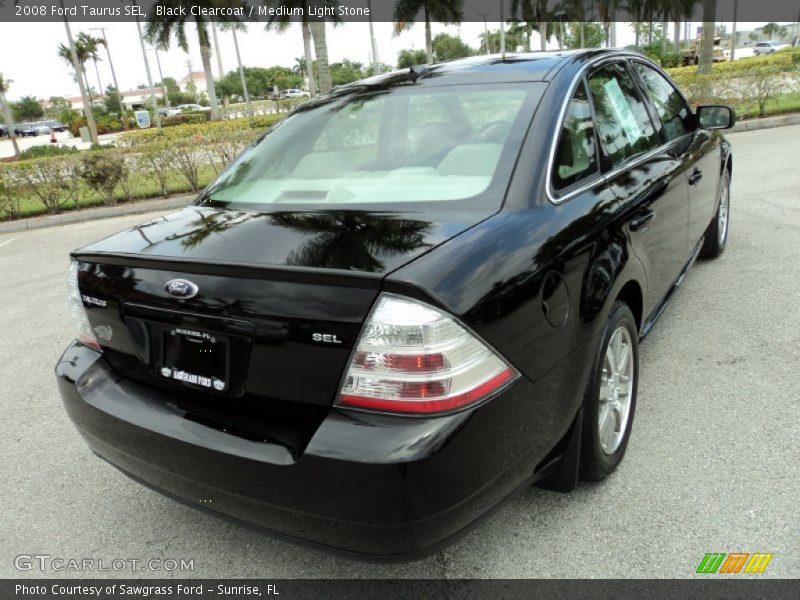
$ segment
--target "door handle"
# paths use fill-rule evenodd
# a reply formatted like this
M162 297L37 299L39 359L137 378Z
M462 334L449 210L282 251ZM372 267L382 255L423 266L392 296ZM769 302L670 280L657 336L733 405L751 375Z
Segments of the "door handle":
M703 172L700 170L696 168L690 176L689 175L688 181L689 185L693 185L699 181L703 176Z
M629 227L631 231L636 231L640 229L650 220L655 217L655 212L651 210L647 210L637 214L637 215L629 221Z

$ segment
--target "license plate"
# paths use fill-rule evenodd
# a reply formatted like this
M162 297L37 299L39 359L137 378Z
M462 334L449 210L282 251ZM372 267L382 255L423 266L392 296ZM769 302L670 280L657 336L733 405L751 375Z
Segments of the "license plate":
M162 377L219 392L227 391L228 385L228 341L225 337L212 333L176 327L163 331L163 359L160 373Z

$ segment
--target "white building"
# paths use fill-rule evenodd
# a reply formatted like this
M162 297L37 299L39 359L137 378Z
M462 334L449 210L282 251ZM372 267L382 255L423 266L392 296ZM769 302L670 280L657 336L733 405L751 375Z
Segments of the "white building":
M134 90L124 91L120 93L121 101L125 109L129 111L146 108L150 108L150 101L151 91L157 100L163 100L164 94L162 88L143 88ZM74 110L83 111L83 102L81 96L66 98ZM105 96L96 95L91 98L94 104L100 103L105 101Z
M207 93L207 84L205 74L203 71L193 71L178 82L179 87L182 92L190 94L202 94Z

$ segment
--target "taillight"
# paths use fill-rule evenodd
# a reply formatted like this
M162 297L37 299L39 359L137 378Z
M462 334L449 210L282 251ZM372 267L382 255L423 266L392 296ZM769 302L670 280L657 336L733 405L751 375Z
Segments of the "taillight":
M338 405L387 412L425 414L451 411L480 402L497 392L519 376L518 372L489 347L449 315L425 303L389 294L382 294L368 318L348 369L338 400Z
M70 265L68 279L68 300L72 317L77 327L78 341L96 350L101 350L100 346L93 332L86 315L78 284L79 263L73 260Z

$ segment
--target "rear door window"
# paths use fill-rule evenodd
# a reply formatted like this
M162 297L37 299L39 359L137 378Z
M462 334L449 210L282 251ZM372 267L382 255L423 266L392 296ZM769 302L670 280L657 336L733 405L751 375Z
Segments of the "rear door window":
M566 110L558 143L556 148L552 181L554 190L562 190L578 183L599 172L597 160L597 149L591 109L584 84L580 83Z
M589 88L597 117L596 124L600 143L605 153L615 166L657 147L659 141L644 100L640 94L630 74L622 63L614 63L597 69L589 78Z

